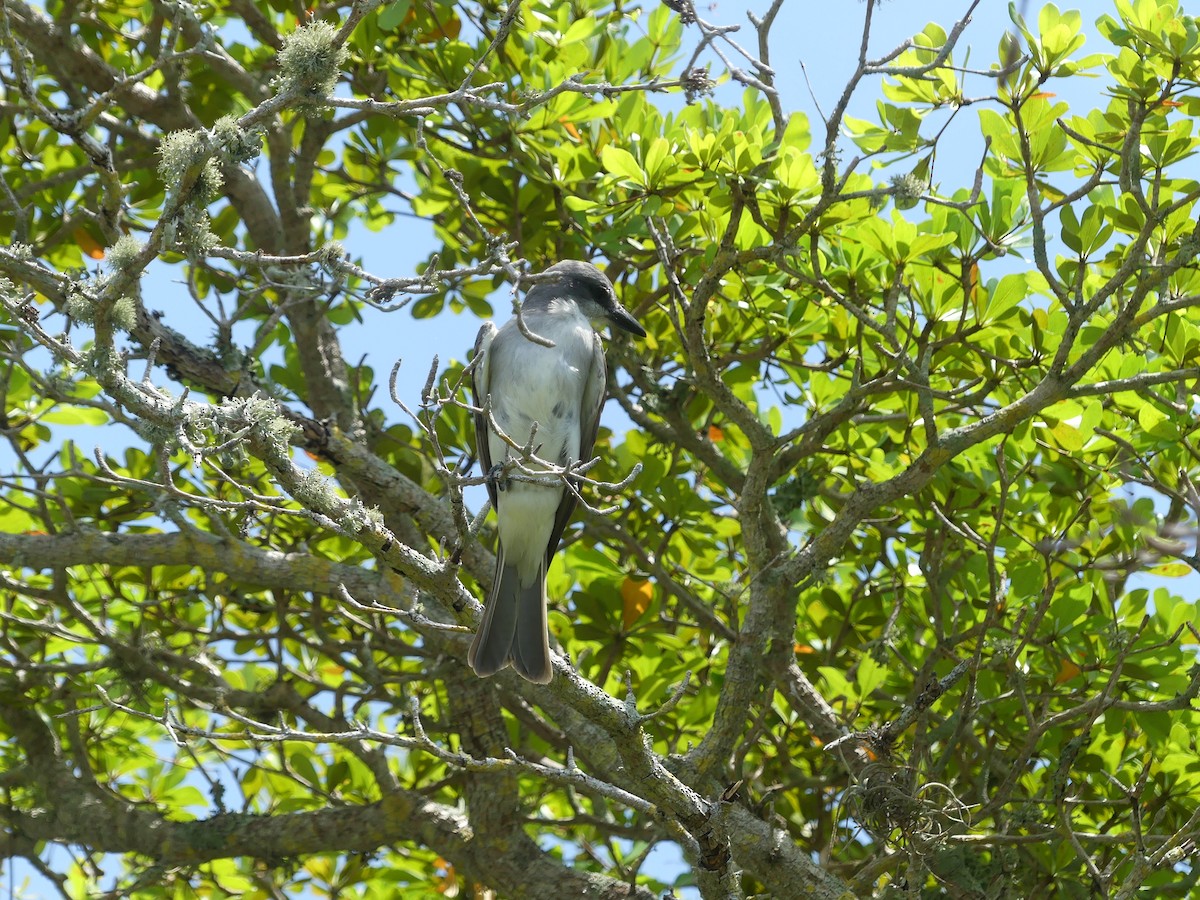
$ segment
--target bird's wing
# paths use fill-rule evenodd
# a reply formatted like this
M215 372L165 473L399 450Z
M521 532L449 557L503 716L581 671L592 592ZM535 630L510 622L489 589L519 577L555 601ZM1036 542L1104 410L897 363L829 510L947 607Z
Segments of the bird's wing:
M574 462L590 460L598 429L601 412L605 398L607 374L602 342L599 334L593 333L593 345L590 364L585 381L579 420L580 432L579 459ZM546 558L547 566L557 549L563 533L577 505L577 499L573 491L564 486L563 495L557 510L554 525L547 548Z
M484 323L478 333L474 348L474 357L477 361L473 374L473 383L474 405L482 409L490 390L490 355L488 351L497 332L495 325L490 321ZM477 450L481 465L482 473L486 478L493 466L489 444L489 426L486 418L480 411L474 414L474 420ZM497 506L497 490L493 481L487 481L487 487L493 508Z
M599 334L593 334L593 345L591 365L585 384L580 419L580 461L590 460L598 429L601 413L605 398L607 374L602 342Z

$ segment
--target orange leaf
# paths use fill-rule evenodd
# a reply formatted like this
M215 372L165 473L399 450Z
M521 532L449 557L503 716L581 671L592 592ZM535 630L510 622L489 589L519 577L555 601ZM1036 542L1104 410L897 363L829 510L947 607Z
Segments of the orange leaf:
M1080 667L1070 660L1064 658L1060 664L1059 672L1055 679L1055 685L1061 684L1079 675L1082 671Z
M724 438L724 432L720 427L714 424L708 427L708 439L714 442L721 442Z
M417 38L417 43L431 43L443 39L454 39L458 37L461 31L462 25L461 19L453 15L445 22L435 21L435 26L419 34Z
M568 120L566 116L563 116L558 119L568 134L576 141L581 141L581 136L577 128Z
M627 630L633 626L637 620L648 608L653 597L653 586L650 581L628 577L623 582L620 590L623 601L623 627Z
M1178 108L1184 105L1181 101L1167 100L1162 100L1159 105L1164 107L1173 108Z
M1031 95L1031 99L1041 99L1052 98L1056 96L1056 94L1051 92L1038 92Z
M87 231L83 226L74 228L73 236L77 244L86 256L98 260L104 258L104 250L100 242Z
M436 880L435 891L439 894L449 897L457 897L459 893L459 886L454 867L451 863L439 857L434 865L439 870L435 875Z
M798 655L811 655L816 653L816 651L811 645L803 645L797 642L794 646L794 652Z

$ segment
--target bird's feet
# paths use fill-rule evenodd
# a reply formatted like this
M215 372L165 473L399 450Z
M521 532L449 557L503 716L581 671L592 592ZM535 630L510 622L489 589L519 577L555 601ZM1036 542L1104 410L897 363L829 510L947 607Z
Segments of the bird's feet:
M486 477L489 484L494 486L498 492L502 492L506 490L508 478L503 464L496 464L487 472Z

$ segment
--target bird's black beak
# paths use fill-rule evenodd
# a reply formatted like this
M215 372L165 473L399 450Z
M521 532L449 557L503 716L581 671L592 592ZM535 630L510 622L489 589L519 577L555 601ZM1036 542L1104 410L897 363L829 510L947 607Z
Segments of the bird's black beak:
M608 318L612 324L621 329L641 337L646 337L646 330L640 325L634 317L621 306L617 305L612 310L608 312Z

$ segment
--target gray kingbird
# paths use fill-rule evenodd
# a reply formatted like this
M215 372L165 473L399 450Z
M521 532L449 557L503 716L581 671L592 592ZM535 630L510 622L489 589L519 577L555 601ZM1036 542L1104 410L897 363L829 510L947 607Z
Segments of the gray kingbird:
M552 679L545 592L546 572L578 500L560 479L539 483L498 476L494 468L521 454L500 437L483 415L485 399L497 427L517 445L527 445L536 422L533 454L551 465L563 466L591 458L606 390L606 368L602 342L595 329L608 323L644 338L646 331L618 302L612 284L600 270L588 262L564 261L551 266L527 294L519 316L527 331L554 343L551 348L527 339L514 316L499 330L489 321L480 329L475 346L474 394L476 442L489 494L497 516L499 538L494 583L467 660L479 677L489 676L510 664L530 682L547 683ZM531 461L524 462L531 471L546 469Z

